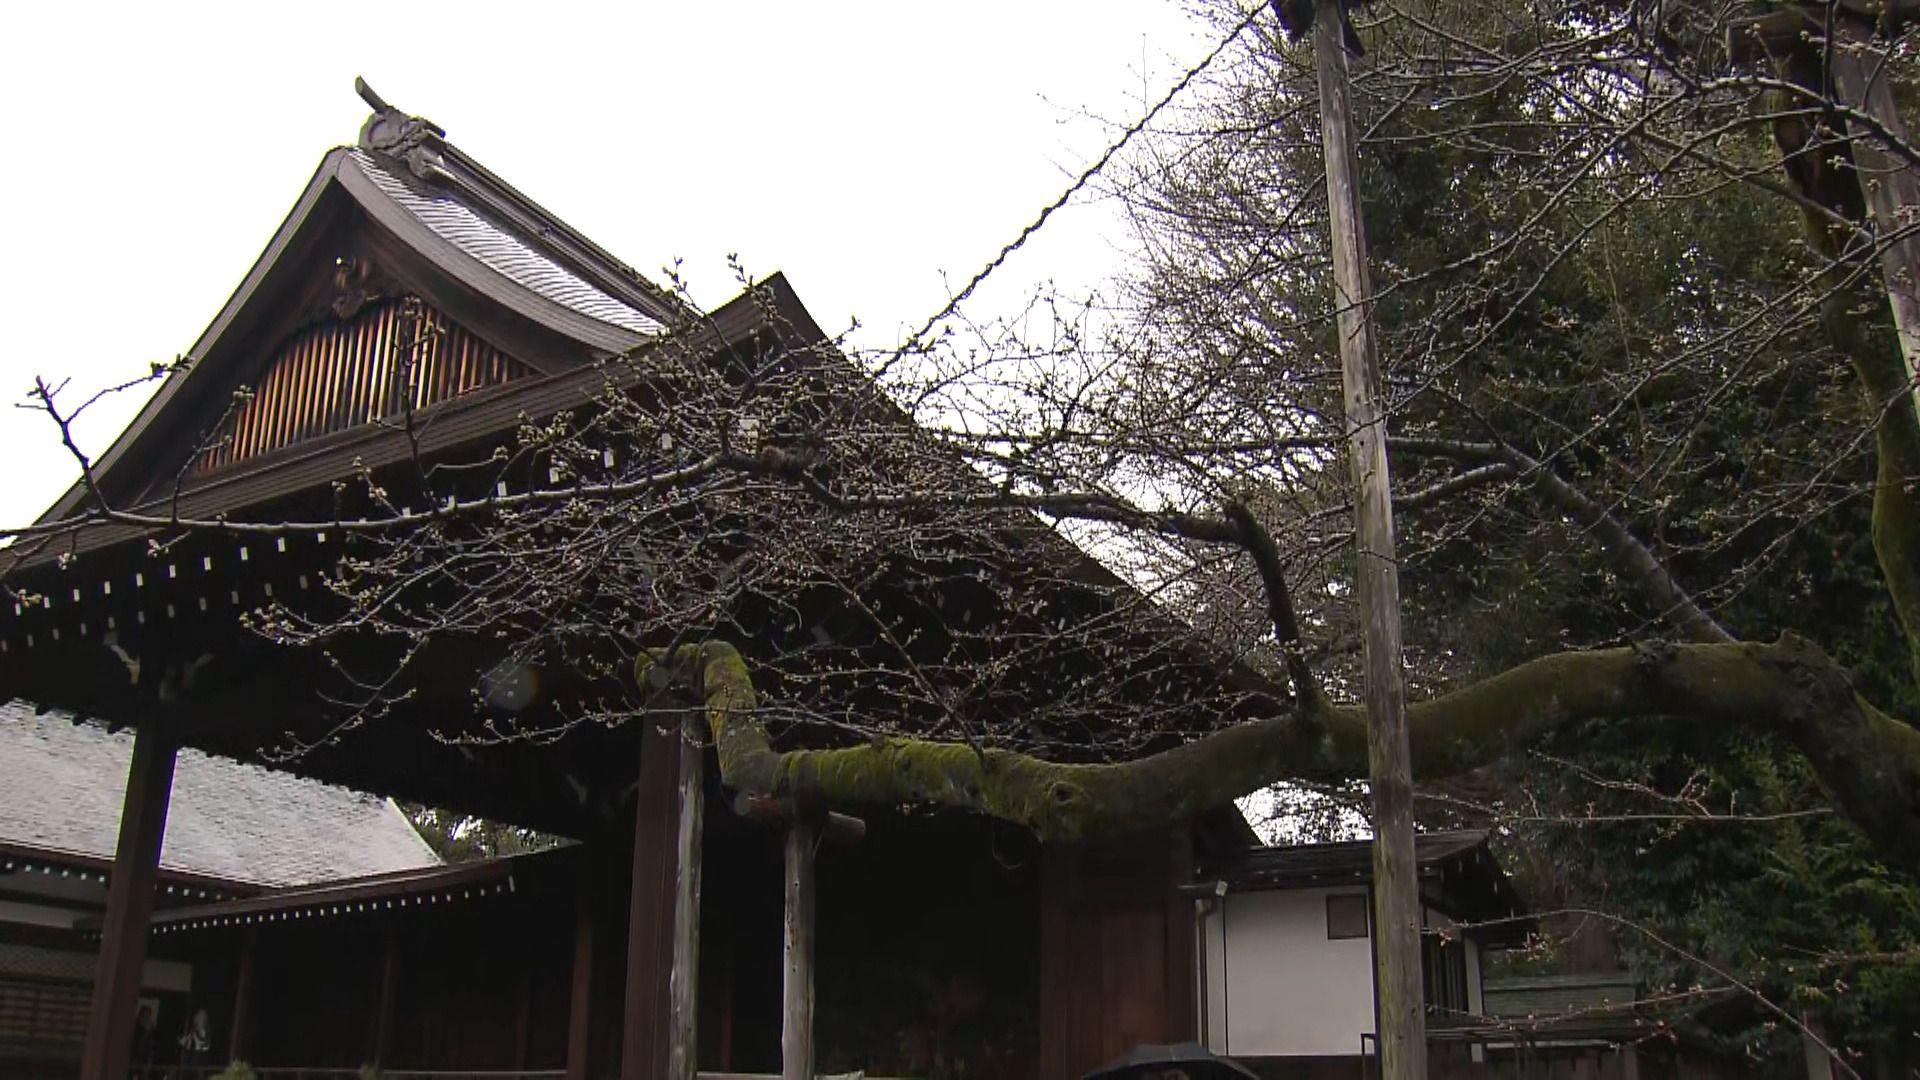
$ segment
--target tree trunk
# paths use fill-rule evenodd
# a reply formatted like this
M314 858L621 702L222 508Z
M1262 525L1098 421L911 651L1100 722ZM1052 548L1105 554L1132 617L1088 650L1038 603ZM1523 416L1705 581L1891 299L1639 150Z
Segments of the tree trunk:
M1884 282L1909 382L1920 376L1920 253L1920 236L1915 233L1920 211L1920 182L1909 165L1885 150L1879 140L1870 134L1854 139L1851 149L1880 253ZM1886 78L1887 55L1872 44L1870 34L1855 18L1835 18L1836 34L1831 75L1842 103L1873 118L1886 132L1903 143L1910 142ZM1911 391L1920 403L1920 383Z

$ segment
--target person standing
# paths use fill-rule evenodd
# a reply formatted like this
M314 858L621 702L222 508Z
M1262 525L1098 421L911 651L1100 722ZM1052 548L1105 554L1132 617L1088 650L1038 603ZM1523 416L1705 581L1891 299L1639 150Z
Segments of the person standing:
M190 1079L197 1078L197 1073L206 1066L211 1048L210 1022L208 1012L204 1006L195 1006L179 1039L182 1065Z
M143 1001L138 1008L130 1058L132 1075L140 1080L148 1080L152 1073L152 1067L158 1041L158 1018L157 1007L153 1002Z

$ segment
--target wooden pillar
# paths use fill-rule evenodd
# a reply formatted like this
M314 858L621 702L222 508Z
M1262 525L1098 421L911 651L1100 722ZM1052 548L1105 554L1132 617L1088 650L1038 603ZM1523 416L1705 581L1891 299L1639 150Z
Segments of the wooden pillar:
M131 758L92 991L80 1075L81 1080L125 1080L128 1071L158 867L177 750L155 719L138 725Z
M528 1067L532 1026L533 970L533 956L524 954L519 961L520 973L515 987L514 1018L515 1025L513 1066L517 1070L524 1070Z
M814 1080L814 1030L813 1026L814 982L815 858L819 830L803 818L794 822L787 833L785 849L785 877L784 958L782 1044L783 1080Z
M644 723L637 799L620 1074L624 1080L659 1080L663 1077L691 1078L696 1063L695 1018L699 892L698 854L702 831L699 816L703 802L700 749L691 739L693 714L686 729Z
M675 874L670 989L671 1027L668 1076L671 1080L696 1080L698 1061L697 1023L701 893L705 795L702 745L697 736L698 713L690 716L677 745Z
M598 883L599 875L582 875L586 878L576 893L574 947L570 985L568 1033L565 1080L588 1080L595 1075L592 1060L592 1008L594 996L595 914L594 885Z
M391 1064L393 1036L399 973L399 940L397 928L389 919L384 924L382 963L378 994L371 1062L376 1068L383 1068Z
M1195 875L1191 829L1179 828L1172 834L1168 844L1167 879L1157 884L1164 890L1164 922L1165 928L1164 965L1166 1021L1162 1040L1167 1043L1204 1042L1206 1034L1199 1024L1200 1005L1196 995L1199 991L1198 924L1195 901L1182 887L1192 882Z
M242 937L238 956L231 1021L230 1043L228 1057L229 1062L250 1061L252 1054L252 1014L254 990L256 955L258 947L258 926L248 926Z
M1920 237L1912 233L1920 207L1920 181L1911 165L1887 152L1878 136L1857 132L1851 148L1876 239L1880 242L1880 262L1898 341L1911 379L1920 376ZM1831 51L1833 81L1842 103L1871 117L1893 138L1910 145L1911 140L1895 104L1887 78L1890 57L1884 49L1874 45L1868 28L1854 17L1838 13L1834 19L1836 40ZM1920 402L1920 385L1914 386L1914 398Z
M1366 242L1357 182L1350 82L1344 45L1342 3L1325 0L1318 4L1314 43L1328 193L1330 246L1343 376L1343 392L1356 506L1357 594L1364 621L1364 693L1368 720L1369 783L1374 811L1373 853L1378 941L1378 1006L1382 1080L1425 1080L1427 1072L1420 950L1421 914L1415 859L1410 747L1406 723L1399 593L1386 438L1387 423Z

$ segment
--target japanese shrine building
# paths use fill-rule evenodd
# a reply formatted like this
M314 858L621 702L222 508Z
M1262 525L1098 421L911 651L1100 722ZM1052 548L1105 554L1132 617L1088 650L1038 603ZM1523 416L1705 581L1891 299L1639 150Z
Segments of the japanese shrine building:
M827 339L780 276L709 312L694 312L459 151L436 127L367 96L375 108L357 145L331 150L231 299L119 439L41 520L52 531L14 543L0 566L0 696L124 726L135 732L87 1024L84 1080L124 1078L148 948L225 954L236 980L224 999L251 1016L216 1042L263 1056L260 1065L486 1068L640 1080L700 1069L777 1070L783 1057L783 849L779 832L733 814L712 770L676 734L645 723L587 726L559 741L456 745L423 732L471 708L487 655L447 653L385 722L341 734L323 657L275 645L246 625L249 614L275 598L318 593L351 539L327 527L249 532L242 522L324 522L340 512L336 482L396 472L414 461L489 461L524 422L595 407L615 358L642 354L663 338L719 358L779 348L826 350ZM857 844L822 849L817 874L817 1061L884 1067L966 1059L974 1074L1070 1078L1136 1044L1197 1037L1194 865L1256 842L1232 808L1107 849L1042 848L1020 830L961 814L872 813ZM155 907L171 782L181 748L274 767L341 786L542 830L578 843L488 869L431 867L268 898L231 897L221 922ZM696 1000L675 1004L676 890L697 866L700 935ZM333 958L365 952L381 980L377 987L299 978L302 952ZM286 918L315 929L270 935L293 951L252 958L246 930ZM509 924L513 939L449 960L467 918L474 932ZM404 367L392 361L397 341L425 326L431 345ZM492 1017L478 1028L433 1027L426 1015ZM122 514L63 530L105 502ZM233 522L231 529L167 527L184 519ZM416 918L414 898L446 907ZM536 926L510 912L546 912ZM275 756L290 738L305 752Z

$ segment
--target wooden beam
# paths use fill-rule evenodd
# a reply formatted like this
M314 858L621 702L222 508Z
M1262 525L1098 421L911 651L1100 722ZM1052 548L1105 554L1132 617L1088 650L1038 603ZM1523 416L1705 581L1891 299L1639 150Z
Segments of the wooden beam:
M252 1020L256 956L258 949L258 926L249 925L244 932L238 953L228 1058L229 1063L252 1060Z
M148 719L137 725L126 788L91 999L80 1073L81 1080L123 1080L127 1077L159 861L173 777L176 747L158 719Z
M1399 593L1386 438L1386 415L1366 243L1357 178L1351 95L1339 0L1319 0L1314 38L1323 145L1328 184L1329 224L1351 470L1356 494L1357 592L1364 618L1364 693L1368 718L1369 782L1374 812L1373 855L1377 902L1381 1080L1425 1080L1427 1074L1420 952L1420 905L1414 846L1410 745L1406 723Z
M574 943L570 985L567 1054L565 1080L588 1080L592 1074L592 1017L595 940L595 886L599 875L588 875L576 892Z
M803 819L795 822L787 833L785 849L785 891L782 1056L784 1080L814 1080L814 939L815 917L815 853L819 835L817 827Z
M758 824L779 826L784 829L807 813L792 800L741 792L735 795L732 805L735 815ZM866 822L862 819L836 812L828 812L823 815L808 815L820 820L822 840L836 844L854 844L865 838L867 829Z

